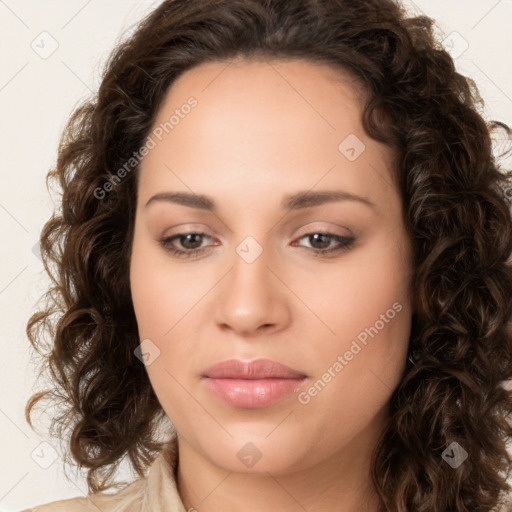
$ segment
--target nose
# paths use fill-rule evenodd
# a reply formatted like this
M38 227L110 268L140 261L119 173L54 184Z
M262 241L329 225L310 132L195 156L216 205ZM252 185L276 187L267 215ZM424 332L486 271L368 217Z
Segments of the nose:
M251 337L278 332L289 325L291 317L289 298L291 293L283 283L287 280L279 275L279 267L271 263L267 257L268 250L264 250L257 259L249 263L236 253L233 259L232 268L218 286L218 292L215 298L217 304L215 311L217 325L224 330L230 330L244 337Z

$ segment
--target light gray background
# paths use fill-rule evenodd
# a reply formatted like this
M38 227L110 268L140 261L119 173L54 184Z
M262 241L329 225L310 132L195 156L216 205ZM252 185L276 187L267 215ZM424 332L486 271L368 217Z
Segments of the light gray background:
M39 389L35 384L36 369L31 363L31 348L25 333L26 322L48 282L35 249L41 228L52 212L54 205L45 185L46 172L55 162L59 136L69 115L78 102L97 88L103 63L116 41L160 1L140 0L45 0L0 0L0 173L0 225L1 233L0 256L0 329L3 354L0 375L0 511L16 511L34 505L85 494L84 477L78 473L72 481L65 480L58 446L52 440L48 445L44 436L44 419L39 436L31 430L24 419L24 406L31 393ZM485 117L512 124L512 60L510 56L512 45L512 0L406 0L411 14L423 12L434 19L441 38L456 60L457 70L475 80L486 103ZM56 51L48 57L43 52L51 50L51 44L58 44Z

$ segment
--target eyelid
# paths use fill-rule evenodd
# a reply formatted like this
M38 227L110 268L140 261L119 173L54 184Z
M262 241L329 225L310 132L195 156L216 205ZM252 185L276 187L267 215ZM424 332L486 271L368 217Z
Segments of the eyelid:
M353 237L357 235L349 228L345 226L331 222L327 221L314 221L300 228L296 237L304 236L306 234L310 234L313 232L317 233L321 232L347 237ZM328 226L318 226L317 223L322 223L330 225ZM345 232L337 232L336 229L341 229Z
M210 236L214 236L209 233L213 232L205 224L199 223L189 223L185 222L185 223L176 224L171 227L164 230L161 238L165 237L166 238L176 235L181 234L186 234L193 233L204 234Z

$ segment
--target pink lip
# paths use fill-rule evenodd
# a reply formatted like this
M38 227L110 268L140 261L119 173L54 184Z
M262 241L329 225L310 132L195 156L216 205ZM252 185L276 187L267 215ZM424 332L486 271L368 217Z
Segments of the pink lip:
M207 369L202 375L205 385L222 400L235 407L252 408L260 408L271 404L299 388L307 376L289 367L276 362L264 359L248 362L233 359L218 363Z

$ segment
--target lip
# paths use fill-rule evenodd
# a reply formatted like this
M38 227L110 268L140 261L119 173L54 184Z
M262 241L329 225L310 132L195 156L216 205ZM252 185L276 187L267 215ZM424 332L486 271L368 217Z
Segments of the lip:
M243 408L260 408L265 407L283 398L298 389L307 377L307 375L280 363L266 359L261 359L249 362L245 362L237 359L231 359L216 364L207 369L201 376L207 388L219 398L230 405Z

